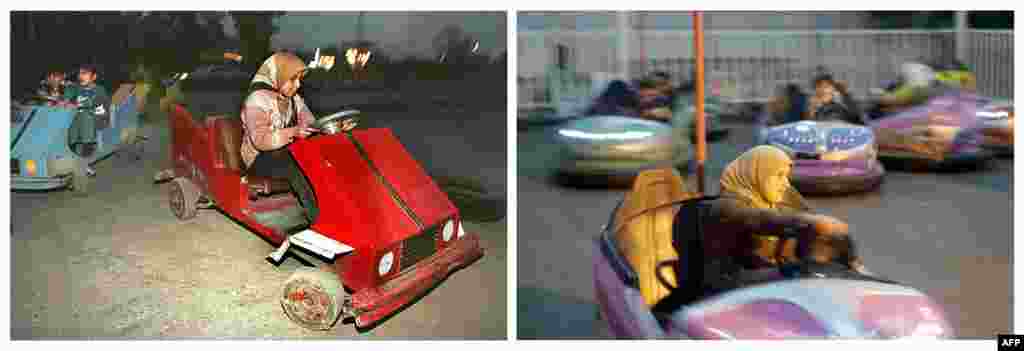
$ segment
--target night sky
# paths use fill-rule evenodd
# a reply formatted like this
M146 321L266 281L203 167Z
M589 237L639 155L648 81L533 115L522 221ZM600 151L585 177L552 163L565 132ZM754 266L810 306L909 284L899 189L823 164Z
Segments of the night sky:
M461 26L465 32L477 38L480 42L480 50L491 55L497 55L506 50L506 12L366 12L364 16L364 39L376 42L379 47L397 56L410 55L434 57L433 42L434 37L445 25L454 24ZM278 20L279 33L274 36L272 44L273 48L296 49L315 49L357 39L357 26L358 12L290 12Z

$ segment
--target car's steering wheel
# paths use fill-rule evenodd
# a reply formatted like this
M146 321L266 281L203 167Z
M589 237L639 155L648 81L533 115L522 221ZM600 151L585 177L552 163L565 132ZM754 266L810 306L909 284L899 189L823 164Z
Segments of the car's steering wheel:
M358 123L358 118L361 114L361 112L357 110L343 110L330 115L319 118L313 123L311 127L326 135L333 135L345 132L344 127L347 122Z
M820 270L831 271L841 270L847 272L856 272L856 268L852 264L853 260L857 255L857 245L849 235L836 239L831 243L836 251L829 262L819 262L810 257L812 252L811 243L801 240L804 236L800 233L812 229L808 228L790 229L784 230L783 239L794 238L797 242L797 262L778 265L779 273L788 278L811 277L819 275L825 276ZM778 249L780 254L784 245L779 245Z

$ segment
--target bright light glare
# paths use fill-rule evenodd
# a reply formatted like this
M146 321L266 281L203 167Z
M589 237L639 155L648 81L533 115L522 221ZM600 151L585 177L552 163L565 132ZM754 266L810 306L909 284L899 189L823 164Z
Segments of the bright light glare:
M353 67L360 66L365 66L371 56L371 51L360 52L360 50L355 48L351 48L346 51L346 58L349 65Z
M975 114L979 117L988 118L1008 118L1010 114L1006 111L979 111Z
M557 132L563 136L577 138L599 140L611 140L615 139L622 140L647 138L653 135L655 133L640 131L633 131L614 133L591 133L583 131L567 129L561 129Z

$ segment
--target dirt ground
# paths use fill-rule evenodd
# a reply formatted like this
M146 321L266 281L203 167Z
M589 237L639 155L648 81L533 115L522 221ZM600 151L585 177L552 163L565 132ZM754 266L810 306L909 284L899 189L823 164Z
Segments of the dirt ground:
M468 268L457 271L423 298L375 328L359 334L353 324L340 324L328 332L310 332L287 320L276 299L282 283L300 263L291 258L277 268L263 259L274 247L215 210L202 210L197 218L182 223L172 216L167 202L166 185L152 185L152 175L166 162L164 123L157 123L140 161L126 154L97 164L98 177L91 179L89 197L76 197L67 191L12 193L11 264L11 335L13 339L87 338L91 339L214 338L420 338L502 339L506 337L506 222L466 223L467 230L479 233L487 255ZM424 123L430 116L394 112L375 114L371 125L390 127L428 171L474 175L504 191L505 165L504 148L504 105L491 112L449 111L445 120ZM450 158L468 161L472 168L453 168L459 164L429 164L430 160ZM428 135L436 142L428 148L419 140ZM498 131L486 120L501 121Z

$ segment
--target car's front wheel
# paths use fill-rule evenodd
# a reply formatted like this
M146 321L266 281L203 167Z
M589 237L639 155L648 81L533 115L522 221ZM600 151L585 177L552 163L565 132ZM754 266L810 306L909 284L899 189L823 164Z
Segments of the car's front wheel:
M346 293L337 274L333 272L310 267L303 267L296 271L284 284L280 298L281 305L286 315L293 321L305 328L313 330L328 330L332 328L344 313Z

